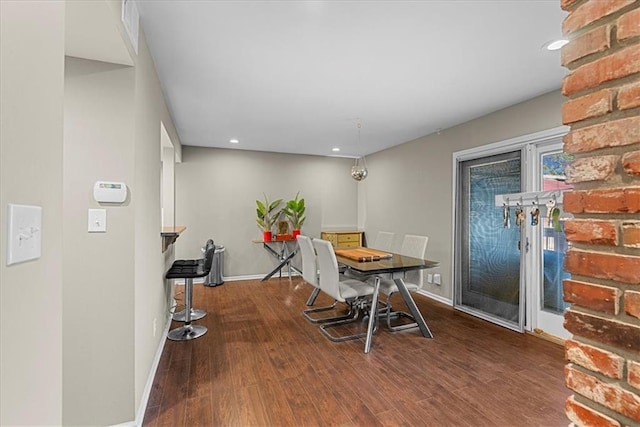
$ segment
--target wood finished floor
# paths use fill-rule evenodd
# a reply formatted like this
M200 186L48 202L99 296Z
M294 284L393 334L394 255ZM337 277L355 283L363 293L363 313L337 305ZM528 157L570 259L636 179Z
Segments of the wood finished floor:
M530 335L520 334L491 324L419 295L414 297L436 339L424 339L417 330L391 333L382 325L374 337L372 353L363 354L364 339L334 344L300 315L312 288L297 278L271 279L267 282L251 281L230 282L214 288L195 285L193 306L207 310L208 316L194 323L209 327L206 335L190 342L166 341L144 417L144 426L525 426L565 426L569 423L564 413L564 401L570 393L563 385L564 354L561 346ZM329 303L328 298L320 296L315 305Z

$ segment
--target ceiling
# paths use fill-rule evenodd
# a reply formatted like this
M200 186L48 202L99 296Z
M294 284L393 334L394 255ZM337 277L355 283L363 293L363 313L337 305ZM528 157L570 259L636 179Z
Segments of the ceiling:
M376 152L447 128L559 88L565 72L560 65L560 53L545 50L542 45L561 36L561 25L564 15L557 0L341 1L165 1L137 0L141 21L182 145L188 145L329 156L356 156ZM340 147L340 153L332 153L332 147ZM238 139L240 144L229 144L230 139Z

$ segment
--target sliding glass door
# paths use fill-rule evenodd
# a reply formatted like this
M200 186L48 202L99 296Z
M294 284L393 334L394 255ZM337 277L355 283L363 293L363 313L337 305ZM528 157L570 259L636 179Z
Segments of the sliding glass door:
M562 152L562 138L567 128L558 128L485 146L454 153L455 189L454 260L454 306L458 309L514 330L549 334L566 339L568 333L563 327L563 312L567 305L563 300L563 280L570 276L562 269L568 244L563 231L564 219L570 216L562 210L563 192L573 188L565 182L564 169L573 157Z
M495 195L521 192L523 187L522 168L522 151L518 150L511 152L458 162L456 216L455 305L459 309L521 332L524 324L524 292L521 278L523 273L520 250L522 237L521 228L512 223L513 213L505 217L505 210L500 206L496 206Z

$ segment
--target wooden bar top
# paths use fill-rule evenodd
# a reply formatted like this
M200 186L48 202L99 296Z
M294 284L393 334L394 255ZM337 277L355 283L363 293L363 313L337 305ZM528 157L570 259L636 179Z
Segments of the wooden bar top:
M165 252L171 244L173 244L182 232L186 231L186 226L165 226L167 227L162 227L161 231L162 245L162 252Z
M171 236L175 236L179 235L186 230L186 226L165 226L167 227L162 227L161 232L161 236L165 237Z

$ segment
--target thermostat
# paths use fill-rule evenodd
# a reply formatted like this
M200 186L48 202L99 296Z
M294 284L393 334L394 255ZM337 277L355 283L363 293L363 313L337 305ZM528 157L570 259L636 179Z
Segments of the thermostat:
M119 182L112 182L98 181L94 184L93 193L94 198L97 202L110 203L122 203L126 200L127 194L127 188L125 183Z

